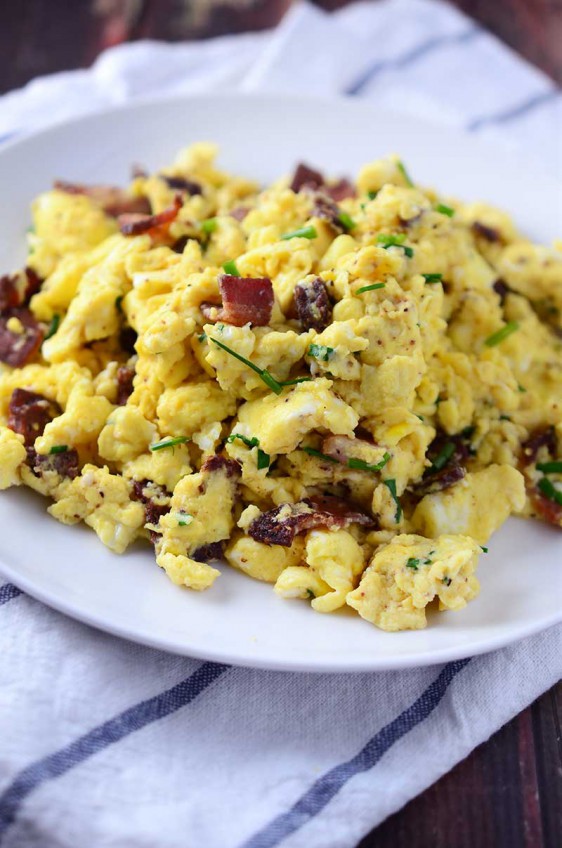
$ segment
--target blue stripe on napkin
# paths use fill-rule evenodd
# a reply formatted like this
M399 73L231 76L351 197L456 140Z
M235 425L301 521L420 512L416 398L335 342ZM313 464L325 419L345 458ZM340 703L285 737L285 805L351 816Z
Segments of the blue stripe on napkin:
M21 590L11 583L7 583L0 587L0 606L7 603L11 600L17 597L22 594Z

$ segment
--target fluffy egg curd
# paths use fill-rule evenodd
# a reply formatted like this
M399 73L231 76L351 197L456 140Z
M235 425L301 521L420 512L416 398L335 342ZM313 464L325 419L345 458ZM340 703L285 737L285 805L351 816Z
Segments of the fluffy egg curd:
M157 563L177 586L207 590L221 574L211 563L219 558L255 579L271 583L280 598L308 600L315 610L328 613L347 606L384 631L425 628L427 609L459 610L479 593L475 566L490 537L512 513L562 526L562 244L550 248L530 243L503 212L481 203L463 204L415 184L400 159L394 156L364 166L355 181L333 180L306 165L266 188L216 169L214 145L197 144L182 152L172 166L152 175L137 169L128 189L58 182L34 201L26 268L0 279L0 489L24 484L50 499L49 513L64 524L87 523L113 552L121 553L138 538L153 544Z

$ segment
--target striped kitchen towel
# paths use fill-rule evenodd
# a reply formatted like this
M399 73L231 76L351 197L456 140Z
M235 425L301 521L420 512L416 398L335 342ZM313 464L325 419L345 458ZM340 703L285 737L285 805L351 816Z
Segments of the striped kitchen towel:
M268 673L176 657L118 640L53 612L0 579L0 847L7 848L349 848L377 824L433 782L562 676L562 626L490 655L417 670L352 675ZM449 6L428 0L386 0L356 4L330 17L305 3L295 7L276 31L222 38L199 44L136 43L107 50L89 70L57 74L0 98L0 136L9 136L98 107L161 94L226 89L348 94L451 124L533 154L560 179L562 99L555 85Z

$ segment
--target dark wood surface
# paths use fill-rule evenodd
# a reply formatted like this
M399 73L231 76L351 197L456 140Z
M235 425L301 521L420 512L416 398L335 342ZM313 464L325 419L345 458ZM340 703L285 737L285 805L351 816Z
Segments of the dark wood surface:
M386 821L361 842L360 848L562 848L562 684L558 684L471 754L432 787ZM0 1L0 92L21 86L36 75L89 65L104 46L145 37L178 40L267 27L279 21L291 0L259 0L236 7L235 0L206 4L206 13L198 0L25 0L18 2ZM454 4L476 19L560 83L562 79L562 0L452 0ZM344 5L346 0L322 0L317 4L329 9Z

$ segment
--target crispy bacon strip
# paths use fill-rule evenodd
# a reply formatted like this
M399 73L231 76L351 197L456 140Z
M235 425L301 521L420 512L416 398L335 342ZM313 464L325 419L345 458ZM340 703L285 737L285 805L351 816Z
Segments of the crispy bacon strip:
M224 547L224 541L219 541L204 545L196 549L190 556L194 560L207 563L211 561L221 559L223 555Z
M213 322L219 321L240 327L248 323L258 326L266 326L270 323L274 299L272 284L270 278L246 278L224 274L219 277L219 286L222 299L222 307L207 303L202 303L200 307L206 318Z
M5 311L0 317L0 361L14 367L19 367L28 363L38 352L42 343L44 335L43 331L31 312L26 307L17 307ZM23 332L16 332L8 326L10 319L19 319Z
M120 229L123 235L130 236L134 236L154 231L169 224L175 220L182 206L182 200L181 195L176 195L173 204L165 209L160 213L152 215L140 214L125 214L117 216Z
M294 291L295 305L298 317L304 331L313 329L321 333L332 321L332 307L326 285L322 278L318 277L309 283L298 283Z
M75 194L87 196L102 208L106 214L112 217L117 217L121 215L131 213L149 214L151 210L150 203L146 197L132 197L124 190L118 187L102 185L87 185L59 180L55 180L54 186L56 190L69 194Z
M334 496L316 496L295 504L285 504L263 513L250 524L248 531L250 536L256 540L268 545L274 544L289 547L292 543L296 535L318 527L343 528L355 523L372 527L375 523L373 519L360 511L354 509L344 501Z
M550 456L555 456L557 451L557 440L554 427L547 427L549 428L535 430L530 436L528 440L522 444L522 461L525 466L536 462L540 449L544 447Z
M46 426L51 420L61 414L62 410L57 404L40 394L16 387L10 398L7 426L16 433L23 435L26 446L32 445L37 437L43 434Z

